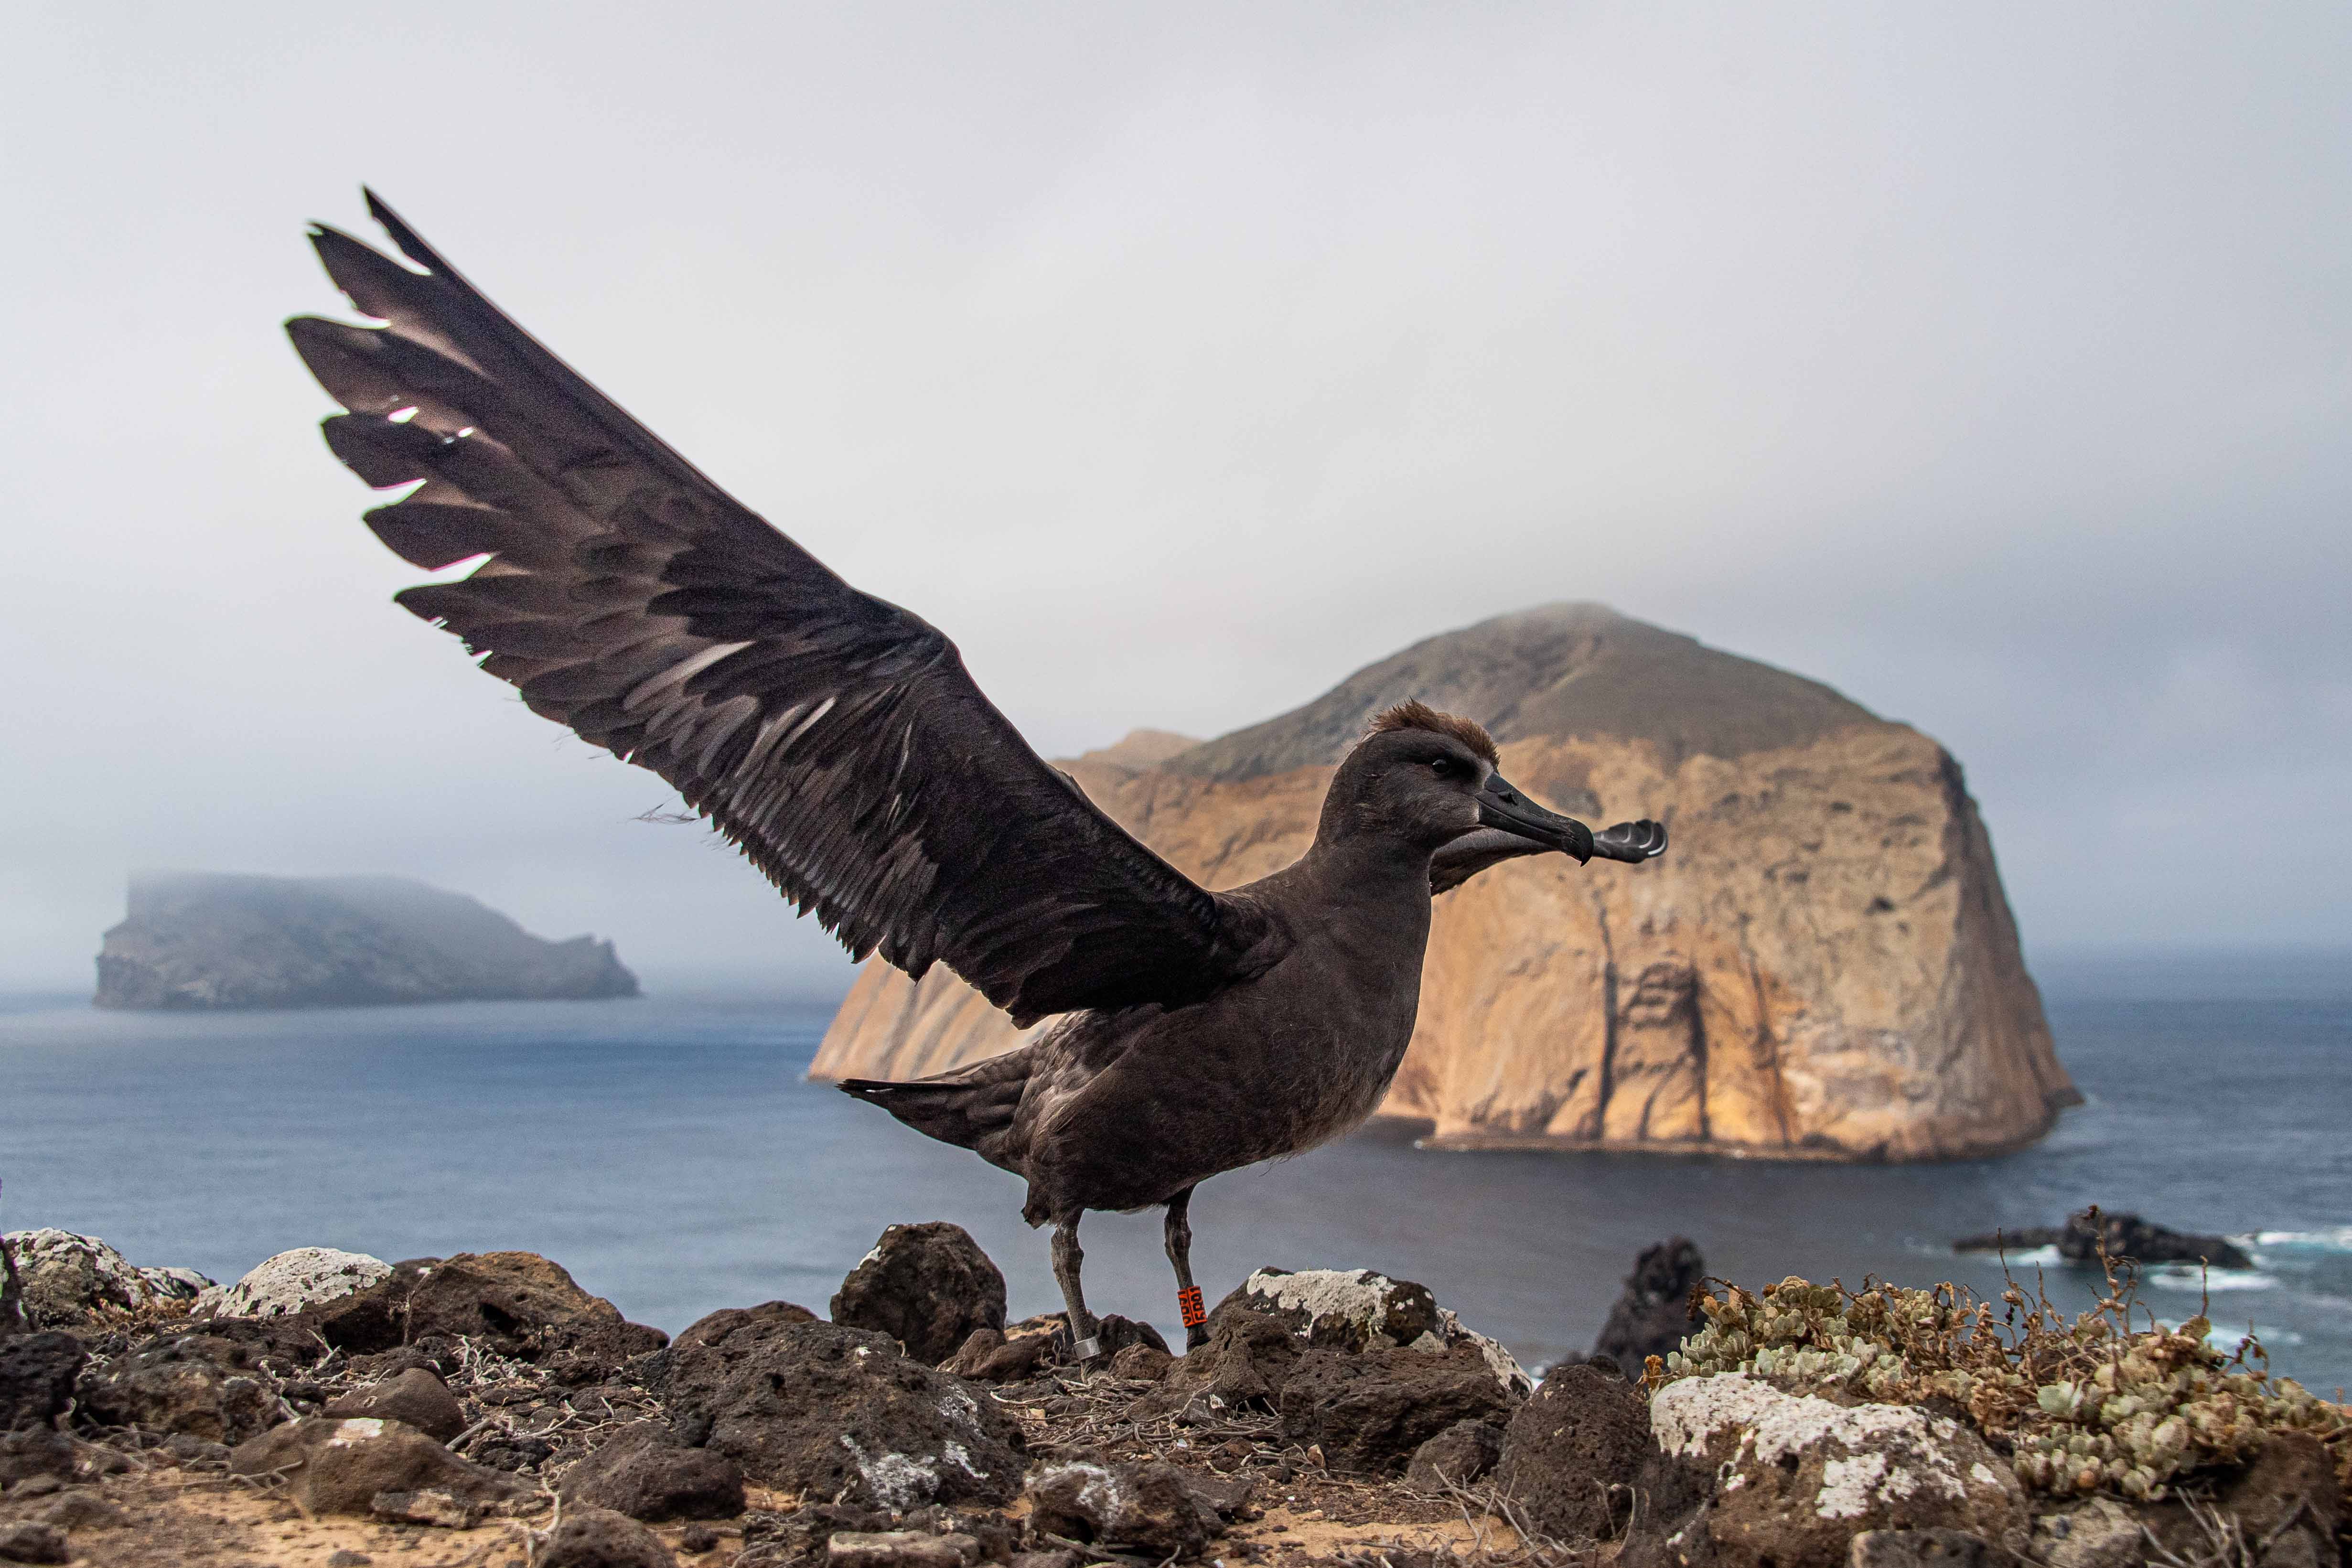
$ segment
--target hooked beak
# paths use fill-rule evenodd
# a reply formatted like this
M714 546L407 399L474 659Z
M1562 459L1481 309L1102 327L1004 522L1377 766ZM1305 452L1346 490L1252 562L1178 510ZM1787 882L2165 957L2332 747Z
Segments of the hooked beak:
M1500 829L1568 854L1581 863L1589 862L1594 852L1593 835L1584 824L1538 806L1498 773L1490 774L1478 797L1479 817L1482 826Z

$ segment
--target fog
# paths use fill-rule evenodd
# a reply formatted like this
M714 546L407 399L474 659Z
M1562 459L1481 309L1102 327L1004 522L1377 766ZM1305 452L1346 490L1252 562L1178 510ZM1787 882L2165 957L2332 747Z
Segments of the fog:
M539 720L388 596L415 577L357 522L371 498L317 439L327 404L284 344L280 318L340 307L300 234L314 216L373 237L356 191L367 180L509 311L741 498L853 580L939 624L1033 742L1064 755L1146 724L1205 736L1283 710L1414 638L1535 602L1584 597L1822 679L1941 739L1968 766L2029 947L2352 942L2352 11L2340 6L1608 7L1542 5L118 7L38 5L15 12L0 130L6 401L8 731L0 763L0 988L79 988L133 868L403 872L477 895L546 935L605 934L653 985L748 980L819 993L846 973L826 939L701 829L633 822L667 791Z

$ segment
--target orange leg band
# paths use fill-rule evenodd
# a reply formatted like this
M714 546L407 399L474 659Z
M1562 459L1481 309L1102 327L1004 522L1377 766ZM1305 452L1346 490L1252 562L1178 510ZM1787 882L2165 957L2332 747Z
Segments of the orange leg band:
M1183 1324L1188 1329L1198 1327L1205 1321L1202 1293L1198 1288L1179 1289L1178 1299Z

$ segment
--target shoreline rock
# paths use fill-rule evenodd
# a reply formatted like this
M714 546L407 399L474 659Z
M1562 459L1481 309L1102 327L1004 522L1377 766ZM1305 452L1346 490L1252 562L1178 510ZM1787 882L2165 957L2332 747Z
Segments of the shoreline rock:
M2238 1245L2225 1237L2176 1232L2127 1213L2107 1213L2095 1206L2070 1215L2063 1226L1996 1231L1957 1240L1951 1246L1955 1252L2014 1252L2054 1247L2063 1259L2071 1264L2097 1266L2102 1249L2113 1261L2149 1265L2201 1263L2216 1268L2246 1269L2254 1267L2252 1258Z

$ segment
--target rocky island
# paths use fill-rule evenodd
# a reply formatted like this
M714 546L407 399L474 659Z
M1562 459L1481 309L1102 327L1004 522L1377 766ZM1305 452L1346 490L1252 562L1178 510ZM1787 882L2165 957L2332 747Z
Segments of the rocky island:
M1375 711L1411 696L1483 721L1502 744L1504 772L1560 810L1600 821L1648 815L1668 825L1674 847L1662 859L1594 878L1557 855L1507 863L1437 900L1416 1035L1382 1112L1423 1122L1432 1142L1452 1147L1595 1147L1845 1160L1937 1159L1991 1152L2038 1138L2078 1095L2057 1058L1982 824L1958 762L1930 737L1879 717L1825 686L1589 604L1509 615L1408 647L1296 710L1202 744L1150 731L1064 765L1088 796L1180 868L1212 888L1229 888L1280 868L1306 848L1333 766ZM814 1078L917 1078L1006 1050L1021 1039L1006 1016L942 968L918 984L871 960L837 1014L810 1071Z
M607 942L584 935L556 942L540 938L471 898L401 878L373 876L304 879L190 873L139 877L131 883L126 920L105 933L98 964L97 1006L129 1009L286 1008L470 1000L612 998L638 995L638 984Z

